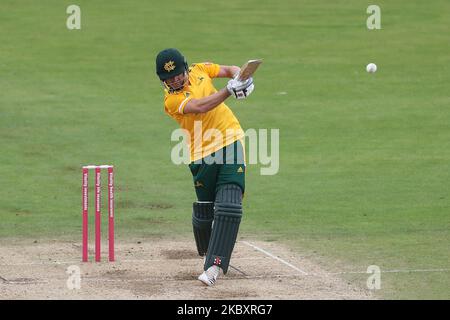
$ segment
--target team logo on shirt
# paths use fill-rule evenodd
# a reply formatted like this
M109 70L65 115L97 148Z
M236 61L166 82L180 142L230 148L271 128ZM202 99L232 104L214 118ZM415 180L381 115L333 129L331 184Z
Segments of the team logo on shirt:
M164 64L164 69L168 72L169 72L175 69L176 66L175 65L174 61L170 61Z
M204 187L204 186L201 182L197 181L196 181L194 186L197 187Z

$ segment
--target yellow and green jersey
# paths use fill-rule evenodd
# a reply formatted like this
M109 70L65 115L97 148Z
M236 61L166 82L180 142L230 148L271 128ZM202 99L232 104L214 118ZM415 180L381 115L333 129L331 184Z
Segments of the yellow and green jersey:
M191 99L197 99L209 96L217 92L216 88L213 86L212 79L218 76L220 68L219 64L207 63L198 63L190 66L189 71L189 84L179 91L172 93L165 90L164 104L166 113L178 122L182 129L186 130L190 136L190 152L191 161L195 161L205 157L238 140L243 141L244 133L237 119L229 107L223 102L213 109L205 113L194 114L192 113L185 114L184 109L187 103ZM218 139L212 130L218 130L222 135L222 139ZM209 131L213 136L204 136ZM201 135L198 131L201 122Z

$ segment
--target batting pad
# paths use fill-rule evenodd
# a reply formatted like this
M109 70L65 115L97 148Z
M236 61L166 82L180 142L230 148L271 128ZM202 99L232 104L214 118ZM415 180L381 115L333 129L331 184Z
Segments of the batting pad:
M214 202L194 202L193 205L192 223L194 236L198 252L200 256L204 256L207 251L211 235L211 231L214 214Z
M238 232L242 216L242 189L238 186L233 184L229 184L221 187L216 194L216 198L214 214L214 220L211 237L208 248L204 268L205 272L211 265L217 265L222 268L223 272L227 273L228 268Z

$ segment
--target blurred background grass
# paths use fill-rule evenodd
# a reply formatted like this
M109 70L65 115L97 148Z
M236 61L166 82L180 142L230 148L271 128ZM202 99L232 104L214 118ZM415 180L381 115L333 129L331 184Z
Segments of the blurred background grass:
M368 265L375 264L385 269L449 268L450 219L449 174L450 155L449 34L450 3L446 1L378 1L382 15L382 30L368 31L366 25L368 3L357 1L230 1L214 4L205 0L160 2L122 1L78 1L82 14L82 30L69 31L66 27L68 1L21 1L3 0L0 4L0 175L0 238L68 238L77 241L81 234L81 164L110 163L116 165L117 233L119 239L161 236L191 237L191 205L195 197L189 169L170 162L170 133L178 125L163 113L162 90L154 71L154 59L158 51L168 47L178 47L191 63L205 61L240 65L249 58L264 58L264 64L255 76L256 90L245 102L227 101L245 128L280 129L280 172L274 176L261 176L258 164L248 168L244 218L239 236L286 242L293 248L330 268L365 271ZM390 298L449 298L450 277L448 272L386 275L380 296ZM378 73L370 75L364 71L368 62L378 63ZM217 80L217 87L225 85L225 80Z

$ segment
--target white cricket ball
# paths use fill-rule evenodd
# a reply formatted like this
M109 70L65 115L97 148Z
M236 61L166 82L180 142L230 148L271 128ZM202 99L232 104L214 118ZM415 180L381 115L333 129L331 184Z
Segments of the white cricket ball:
M377 67L376 64L372 63L369 63L366 67L367 72L369 73L373 73L377 71Z

